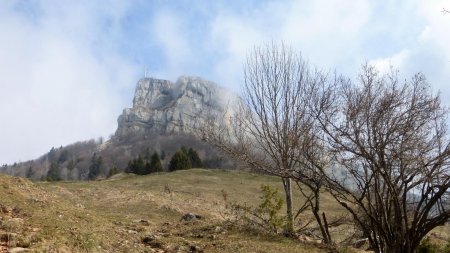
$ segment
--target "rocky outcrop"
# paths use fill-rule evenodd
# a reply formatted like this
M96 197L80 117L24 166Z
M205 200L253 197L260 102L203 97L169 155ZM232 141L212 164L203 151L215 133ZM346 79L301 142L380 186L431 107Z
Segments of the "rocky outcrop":
M186 133L191 133L207 120L208 115L212 115L222 113L226 104L235 99L235 96L230 92L209 81L204 80L198 77L181 76L175 84L167 80L163 80L151 78L144 78L139 81L136 88L132 108L126 108L118 119L118 128L115 134L117 138L125 138L130 135L134 135Z

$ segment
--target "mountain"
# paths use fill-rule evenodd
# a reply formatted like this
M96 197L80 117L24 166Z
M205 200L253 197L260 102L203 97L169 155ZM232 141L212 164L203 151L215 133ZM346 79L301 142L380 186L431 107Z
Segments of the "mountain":
M148 159L155 151L161 156L163 166L167 165L172 155L183 146L194 148L198 153L205 167L225 167L229 168L234 166L227 158L223 157L213 148L196 137L195 132L208 119L208 115L220 115L224 113L227 105L235 103L238 97L231 92L210 81L205 80L199 77L182 76L174 83L168 80L149 78L142 78L136 85L132 108L125 108L118 118L118 128L108 141L98 140L81 141L64 147L54 148L39 158L25 162L0 167L0 171L7 174L25 177L35 180L46 180L50 167L57 170L60 180L84 180L88 178L89 168L95 160L101 157L100 177L106 177L113 167L120 172L125 169L129 161L140 155Z
M150 78L145 78L140 80L137 85L133 102L133 107L124 109L123 113L118 117L118 128L114 137L121 139L133 135L171 134L178 133L193 133L206 119L206 115L223 113L224 107L230 99L234 99L232 93L220 87L214 83L197 77L182 76L175 83L165 80Z

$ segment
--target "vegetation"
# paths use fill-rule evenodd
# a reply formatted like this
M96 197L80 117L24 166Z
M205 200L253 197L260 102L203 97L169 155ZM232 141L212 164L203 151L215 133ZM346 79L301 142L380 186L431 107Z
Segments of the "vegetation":
M244 71L244 81L243 97L237 108L231 108L237 112L230 117L220 116L229 120L225 126L218 126L212 114L211 119L199 133L202 138L236 160L245 163L252 168L280 177L283 182L286 199L287 222L286 233L294 234L294 222L291 180L295 182L304 200L297 212L298 217L304 210L310 210L321 233L321 240L326 244L333 244L330 229L331 225L321 207L321 191L326 190L346 210L360 229L362 238L367 238L370 248L378 252L416 252L421 240L433 229L450 221L450 142L446 123L448 111L441 103L439 95L434 95L423 74L417 74L408 81L401 82L396 71L382 75L372 66L364 65L356 82L341 76L330 77L318 71L311 71L301 57L283 44L279 46L274 44L261 48L257 47L248 56Z
M90 180L96 179L99 175L103 169L103 160L101 156L98 156L95 152L91 159L91 163L89 167L89 171L88 178Z
M22 246L33 252L59 251L72 252L131 252L150 252L154 251L177 252L193 252L188 249L195 246L204 252L306 252L315 253L332 251L307 241L300 243L295 239L286 239L281 236L256 230L245 230L224 221L225 204L221 199L221 190L227 191L229 202L245 203L255 209L264 201L260 200L262 183L282 192L282 186L276 178L268 176L234 171L193 169L177 171L172 173L161 173L142 176L119 174L108 180L96 181L56 182L34 184L27 180L0 175L0 184L3 189L0 193L0 215L2 219L0 226L0 234L8 234L12 239L7 243L10 248ZM188 212L200 215L205 218L192 222L180 221L181 217ZM166 184L173 190L169 193L163 191ZM326 201L333 201L329 196L324 196ZM329 205L326 210L332 210L336 207Z
M193 168L202 168L203 166L202 160L200 158L197 152L192 148L187 149L185 146L182 146L172 157L169 163L168 167L169 171L183 170Z
M186 151L180 150L173 155L169 163L169 168L168 166L169 171L185 170L188 169L192 168L192 165Z
M215 116L211 115L212 120L202 129L200 133L204 140L221 150L236 160L245 163L256 170L280 177L283 182L286 202L286 214L287 220L285 234L290 235L295 235L294 216L291 181L293 180L299 187L306 187L312 193L301 210L304 211L309 207L321 228L323 241L328 244L332 243L331 237L327 232L324 215L319 215L320 209L320 189L323 183L319 171L330 163L328 156L324 150L324 145L320 138L323 136L318 129L319 124L309 105L321 97L318 91L325 92L334 85L327 82L325 75L317 71L311 71L304 59L291 48L284 45L271 44L265 47L255 47L248 57L244 70L244 83L242 99L231 117L219 116L229 120L225 126L217 126Z
M372 66L364 66L357 84L347 81L340 84L339 96L332 100L324 101L320 104L335 108L328 114L319 116L325 127L323 131L328 137L330 153L336 155L335 163L340 167L345 176L346 181L326 171L323 173L327 180L329 191L336 199L353 217L374 250L381 252L415 252L420 242L433 228L445 224L450 218L449 192L450 188L450 144L446 132L447 111L442 106L438 95L433 94L423 75L417 74L411 80L402 82L398 80L396 71L383 76Z
M129 173L133 173L139 175L146 175L151 173L152 171L151 167L149 162L144 160L144 158L140 155L135 159L130 160L127 167L125 171Z
M161 164L161 161L157 152L154 152L152 156L151 155L150 167L152 172L162 172L163 170L163 168Z
M109 170L108 177L110 177L119 173L118 169L116 168L118 167L113 166L115 167L113 167Z
M129 173L133 173L139 175L147 175L151 173L157 172L161 172L163 171L163 167L162 166L161 161L157 152L155 152L151 155L147 154L150 153L147 151L145 156L140 155L135 159L130 160L127 167L125 171ZM148 158L143 158L146 157Z
M278 178L270 176L239 171L192 169L141 176L118 174L107 180L97 181L55 182L43 182L34 184L27 180L0 175L0 214L2 222L0 226L0 234L5 234L12 238L8 243L9 247L26 247L32 252L58 251L75 252L129 252L131 248L136 252L155 251L180 252L189 252L189 247L197 247L205 252L265 252L269 253L282 252L337 252L331 247L321 246L317 237L318 227L312 222L307 228L309 236L302 235L297 239L289 239L258 226L273 217L273 221L284 218L284 205L280 205L281 196L273 192L283 192L283 187ZM249 207L252 212L245 214L253 223L252 229L239 223L235 225L228 222L230 215L226 203ZM324 192L321 196L323 209L331 218L342 216L345 212L334 200L330 194ZM443 248L450 238L450 226L434 229L430 235L434 244ZM343 224L330 231L337 244L355 232L353 225ZM185 213L198 214L205 218L191 222L179 221ZM294 191L294 199L305 200L298 192ZM312 215L303 214L301 220L313 219ZM269 186L270 190L262 191L261 185ZM283 225L275 221L279 233ZM228 202L221 201L224 191ZM259 220L254 214L265 218ZM0 241L0 249L5 241ZM166 186L171 192L165 191Z
M283 206L283 198L279 194L278 189L268 185L261 185L262 194L260 197L261 203L256 207L254 207L245 203L241 204L236 202L229 202L227 199L227 193L223 191L222 193L226 204L228 219L227 221L242 228L243 227L262 233L277 234L284 228L287 219L279 214Z
M55 163L51 163L50 167L47 174L46 179L48 181L59 181L60 179L58 168L57 164Z
M203 166L202 162L198 154L194 149L190 148L189 149L187 152L187 156L188 156L192 166L192 168L202 168Z

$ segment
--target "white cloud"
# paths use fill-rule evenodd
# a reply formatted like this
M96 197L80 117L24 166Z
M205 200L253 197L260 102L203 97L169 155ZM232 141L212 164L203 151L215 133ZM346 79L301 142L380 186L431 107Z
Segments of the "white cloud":
M411 38L410 42L389 55L370 61L384 70L390 65L399 69L402 75L407 78L415 73L420 72L424 73L434 90L440 90L442 99L444 103L449 104L450 90L449 79L450 81L450 48L449 44L450 38L450 15L443 15L442 10L449 2L440 0L442 1L421 1L411 4L416 7L414 15L408 15L413 25L415 20L422 20L422 25L418 26L422 29L409 33ZM410 30L414 31L417 29L406 22L401 24L400 28L406 31ZM400 13L400 15L407 15Z
M159 71L163 75L159 78L167 78L173 80L187 71L191 64L195 64L196 57L192 52L190 44L188 40L190 35L186 34L188 30L183 24L182 20L178 17L176 13L173 13L167 10L160 10L155 16L153 22L151 33L153 37L152 39L156 41L163 52L165 62L161 64L164 68Z
M220 54L215 70L220 80L235 86L241 82L242 65L249 50L255 45L259 45L275 41L282 41L302 52L305 57L309 59L312 64L325 68L338 68L342 71L349 69L349 65L353 67L355 63L359 64L364 60L364 56L358 55L361 40L359 38L363 33L367 22L370 16L370 8L369 1L362 1L352 2L339 0L329 1L321 0L312 2L304 1L291 1L265 2L258 5L245 13L245 15L233 13L227 10L220 12L212 22L210 33L211 45L215 46Z
M409 50L405 49L398 53L389 57L376 59L370 61L369 64L376 66L378 70L382 72L387 73L390 71L391 67L397 69L398 69L410 60L410 56L411 54Z
M133 65L129 63L113 50L113 46L102 40L99 50L91 46L101 40L97 21L98 15L79 5L63 6L54 3L40 6L43 15L34 20L14 10L12 5L1 5L0 29L1 33L0 40L0 113L3 117L0 138L0 163L7 163L26 160L42 155L53 146L65 145L77 141L110 134L115 130L117 117L124 105L120 93L123 83L134 84L136 76ZM113 12L110 16L120 18L120 12Z

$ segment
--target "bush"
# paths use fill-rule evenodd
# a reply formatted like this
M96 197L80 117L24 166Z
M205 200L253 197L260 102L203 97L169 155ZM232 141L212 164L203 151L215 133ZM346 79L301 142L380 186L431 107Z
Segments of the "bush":
M284 217L278 215L283 205L283 199L279 194L278 189L272 187L268 185L261 185L261 190L263 194L260 198L262 202L256 210L256 214L258 214L259 218L271 228L275 232L284 225Z
M282 231L286 221L285 217L279 214L283 204L283 200L277 189L268 185L261 185L262 196L260 196L261 202L257 207L252 207L246 204L228 203L228 196L226 192L222 191L222 193L225 203L227 221L234 223L241 223L240 226L246 227L252 229L277 234Z

